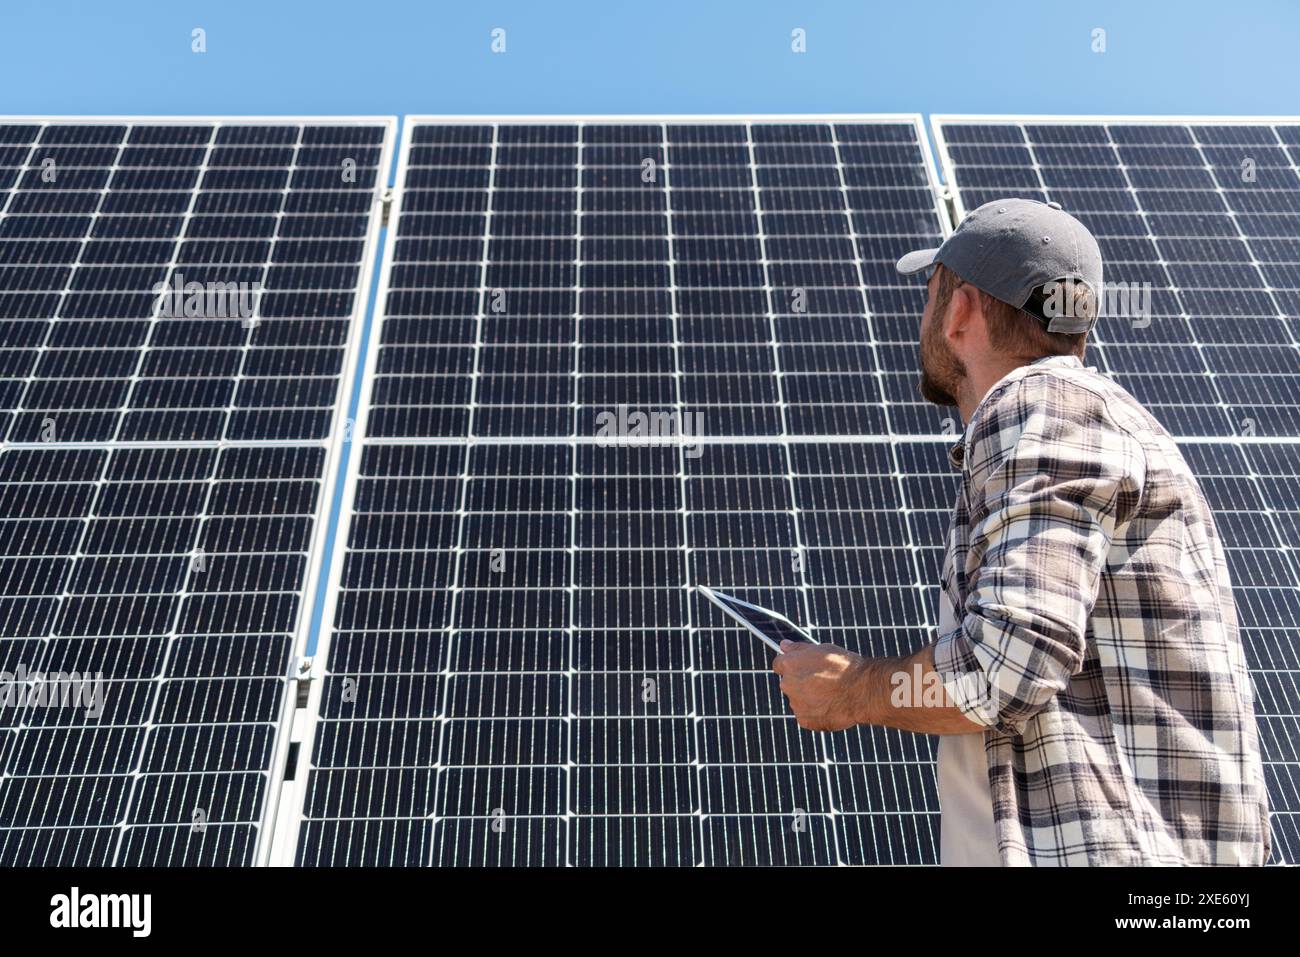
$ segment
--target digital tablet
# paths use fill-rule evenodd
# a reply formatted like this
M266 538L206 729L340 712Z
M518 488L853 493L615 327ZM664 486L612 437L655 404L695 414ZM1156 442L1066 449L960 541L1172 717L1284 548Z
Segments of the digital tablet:
M781 614L755 605L732 596L717 592L705 586L697 586L701 593L733 619L778 653L780 653L780 641L786 640L816 643L811 636Z

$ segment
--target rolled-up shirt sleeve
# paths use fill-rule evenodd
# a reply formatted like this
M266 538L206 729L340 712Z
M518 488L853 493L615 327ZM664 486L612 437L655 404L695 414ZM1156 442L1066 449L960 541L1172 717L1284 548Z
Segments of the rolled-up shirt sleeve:
M1094 394L1050 375L1027 376L990 395L977 411L966 444L965 491L969 505L969 536L964 565L953 573L966 576L966 601L958 613L960 625L940 636L934 647L935 667L956 707L971 721L1015 736L1082 668L1088 620L1115 531L1134 512L1143 482L1146 462L1140 442L1110 417L1104 401Z

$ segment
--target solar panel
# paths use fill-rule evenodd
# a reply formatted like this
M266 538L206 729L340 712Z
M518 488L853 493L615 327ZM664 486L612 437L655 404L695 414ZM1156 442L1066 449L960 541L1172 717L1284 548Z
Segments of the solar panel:
M741 864L934 863L939 823L931 738L875 728L815 737L788 718L764 649L693 590L702 583L779 610L825 639L871 655L902 654L933 637L941 545L955 486L944 452L961 423L917 398L915 342L925 290L892 268L901 253L941 242L948 224L918 116L806 118L410 118L402 138L394 229L386 249L371 343L360 342L392 120L0 119L0 685L12 707L0 708L0 862L7 864ZM1300 417L1296 413L1300 125L1272 122L940 118L935 135L959 211L1000 195L1058 200L1099 234L1110 282L1128 295L1099 327L1091 356L1168 424L1206 488L1228 551L1257 703L1272 805L1275 861L1296 856L1296 634L1300 633ZM343 516L308 700L292 696L323 561L322 512L343 480ZM338 477L339 449L355 432L336 410L361 375L357 447Z
M368 431L374 438L571 436L584 434L591 409L616 406L609 396L662 406L680 402L701 413L712 435L881 434L935 434L943 419L916 398L910 356L920 287L899 285L888 258L896 248L940 239L940 212L917 130L910 124L756 124L671 123L614 123L576 124L440 125L415 121L401 176L403 203L388 279L386 309Z
M7 700L0 717L0 858L4 865L247 864L266 859L265 828L284 757L289 677L304 642L302 605L323 560L319 518L329 500L336 447L347 427L337 406L359 336L379 228L378 195L392 152L391 119L161 119L0 118L0 365L0 671Z
M955 425L916 398L915 338L925 291L892 268L903 251L940 242L946 227L917 117L642 119L409 119L399 160L397 233L387 256L345 501L346 546L335 555L336 602L327 612L302 748L309 756L299 833L285 842L286 859L305 864L714 864L934 862L937 830L932 748L926 738L873 729L821 740L787 717L764 647L733 627L690 586L705 583L782 611L825 639L884 654L918 647L932 627L941 527L953 493L940 438Z
M1295 520L1300 499L1300 390L1300 119L934 117L935 143L959 213L1008 195L1058 202L1097 235L1105 263L1106 311L1090 341L1089 359L1141 400L1177 438L1204 485L1227 547L1243 637L1252 671L1272 814L1273 861L1294 861L1300 852L1296 821L1300 795L1295 773L1300 681L1295 635L1300 632L1300 524ZM1134 301L1150 301L1150 310L1133 309Z

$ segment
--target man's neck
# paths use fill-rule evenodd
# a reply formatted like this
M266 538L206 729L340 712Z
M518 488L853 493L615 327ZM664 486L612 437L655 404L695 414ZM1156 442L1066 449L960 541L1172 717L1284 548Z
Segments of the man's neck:
M980 403L992 388L1006 376L1016 369L1032 363L1034 359L1012 360L1002 363L991 364L978 368L968 365L968 374L959 384L956 396L960 416L964 424L968 424Z

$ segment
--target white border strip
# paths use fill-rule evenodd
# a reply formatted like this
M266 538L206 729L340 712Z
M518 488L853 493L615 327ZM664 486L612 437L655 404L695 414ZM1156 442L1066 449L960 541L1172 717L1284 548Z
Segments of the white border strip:
M83 125L152 125L174 126L199 125L287 125L343 126L374 125L391 126L395 129L397 118L393 116L289 115L244 116L232 115L97 115L93 116L46 114L0 114L0 124Z
M1231 115L1176 114L1156 115L1129 114L953 114L933 113L930 124L977 125L1017 124L1095 125L1131 124L1138 125L1276 125L1300 124L1300 115Z
M1194 125L1238 126L1276 125L1300 125L1300 115L1288 116L1142 115L962 114L937 114L930 114L930 130L943 178L943 183L952 199L958 225L967 212L955 180L955 170L943 130L944 126L996 125L1017 126L1035 125L1088 126L1111 125L1187 126Z
M272 753L272 759L253 865L262 867L270 861L284 785L287 758L296 708L298 665L308 646L320 577L326 567L325 544L337 489L341 478L338 460L343 447L355 435L348 414L351 399L357 384L359 351L364 345L363 336L383 220L382 211L395 144L398 120L396 116L360 118L357 125L381 125L384 131L369 214L370 220L364 243L361 275L357 288L340 378L340 391L334 405L333 422L326 448L320 500L311 538L306 581L299 606L288 676ZM317 124L311 125L352 125L344 122ZM344 527L341 513L339 530Z
M924 117L918 114L916 118L916 133L918 141L921 145L927 177L934 199L935 211L941 225L941 234L945 239L951 235L957 225L948 207L948 200L951 194L951 186L946 180L947 172L942 180L935 162L936 154L945 155L933 145L926 128Z
M274 829L266 853L267 865L294 867L300 829L304 815L308 778L315 768L312 759L326 662L329 655L338 592L352 523L353 508L377 368L380 336L384 325L401 209L401 198L407 175L412 125L409 119L403 122L388 230L383 249L369 340L366 344L364 366L350 358L353 369L350 390L355 386L355 376L360 375L360 397L350 439L352 446L345 475L334 477L344 483L334 547L324 574L328 576L318 638L310 675L311 684L306 708L289 707L282 731L286 746L293 740L300 744L296 780L277 786L277 811L270 819ZM308 635L305 630L294 666L305 650ZM387 154L384 173L391 169L391 153Z
M649 114L408 114L403 118L406 129L416 125L544 125L563 123L632 125L641 124L651 126L668 124L687 125L700 125L760 123L796 123L808 125L822 125L835 122L849 122L880 125L893 124L923 123L922 113L886 113L850 114L809 113L797 114Z

